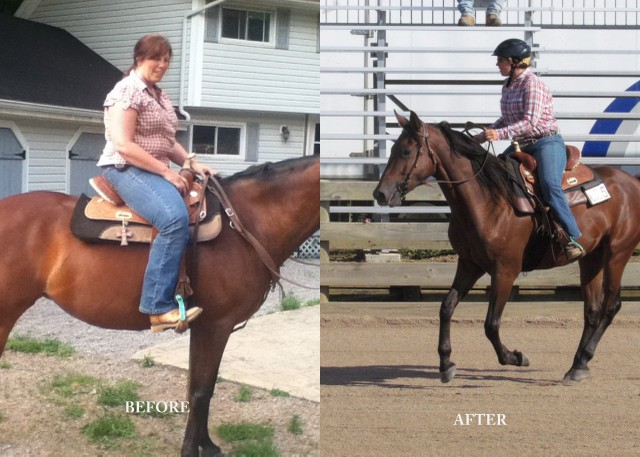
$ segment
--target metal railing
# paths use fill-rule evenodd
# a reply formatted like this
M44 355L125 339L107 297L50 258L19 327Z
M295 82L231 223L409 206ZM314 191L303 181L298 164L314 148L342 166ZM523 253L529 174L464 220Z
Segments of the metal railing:
M578 26L586 28L602 28L615 29L634 28L640 26L640 0L507 0L502 15L503 23L512 26L522 26L529 22L547 28L574 28ZM414 26L419 25L454 25L458 16L456 0L322 0L321 5L321 22L325 25L335 25L376 23L378 11L384 11L387 17L386 22L390 25ZM475 1L476 10L486 8L487 1Z
M466 55L489 54L492 48L476 45L473 32L505 32L506 27L453 27L457 13L456 0L322 0L321 5L321 33L339 32L363 36L363 44L358 46L331 43L324 39L320 48L323 55L348 56L348 64L334 65L325 56L320 72L325 75L350 77L351 84L321 85L321 97L342 98L347 109L321 109L321 116L325 121L342 118L347 120L362 118L362 130L347 133L332 131L329 122L324 123L320 140L331 143L322 150L333 150L346 141L361 141L362 147L345 153L340 157L355 157L345 163L368 165L367 158L373 156L385 163L387 144L398 136L386 129L396 127L393 111L407 112L408 106L402 103L401 97L423 96L451 100L453 105L466 97L495 97L494 111L470 112L466 109L418 112L429 119L448 119L454 127L469 120L490 122L498 117L498 100L502 81L493 67L473 67L464 65ZM560 88L552 90L556 100L568 100L564 107L556 108L556 118L567 123L604 120L639 123L640 115L637 111L619 112L567 109L566 104L593 100L626 100L630 103L640 99L636 91L603 89L597 78L637 78L638 68L610 70L603 65L592 65L594 61L619 56L625 61L633 61L640 53L636 45L591 49L578 49L558 43L534 43L534 38L541 30L550 28L585 29L586 25L597 26L609 32L613 29L639 30L640 0L565 0L561 1L529 0L510 0L503 12L505 21L533 45L534 71L542 76L560 81L570 78L589 78L589 82L579 90ZM465 32L471 39L472 45L430 43L426 46L394 45L394 33L449 30L449 26L457 32ZM586 130L563 132L566 141L585 142L638 143L640 138L628 129L622 134L603 133L587 134ZM434 64L424 65L396 65L391 58L400 55L432 56L437 55L453 55L457 66ZM547 63L542 57L563 55L580 57L589 64L584 69ZM640 165L640 159L634 158L615 163ZM322 163L336 165L341 162L323 156ZM353 108L353 99L361 100L362 111ZM516 12L519 20L511 22L509 14ZM585 86L595 86L586 91Z

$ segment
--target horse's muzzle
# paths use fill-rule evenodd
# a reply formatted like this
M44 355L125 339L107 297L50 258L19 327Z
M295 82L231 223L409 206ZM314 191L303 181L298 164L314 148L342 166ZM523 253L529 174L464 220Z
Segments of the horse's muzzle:
M381 190L379 185L373 192L373 196L374 198L380 206L388 206L392 207L397 205L402 202L400 196L397 192L390 192L390 195L387 195L387 193Z
M382 206L386 206L387 204L387 198L384 192L380 191L378 186L373 192L373 196L377 203Z

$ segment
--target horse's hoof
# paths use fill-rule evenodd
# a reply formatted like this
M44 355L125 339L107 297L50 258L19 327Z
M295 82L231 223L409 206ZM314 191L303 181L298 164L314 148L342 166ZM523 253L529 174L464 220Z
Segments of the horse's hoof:
M516 356L517 360L517 366L520 366L525 367L529 366L529 361L527 357L524 353L518 351L514 351L514 355Z
M448 369L440 373L441 377L441 382L443 383L447 383L451 381L455 377L456 371L456 367L455 365L451 365Z
M589 370L590 369L587 368L583 369L572 369L568 371L565 375L563 379L563 381L573 381L578 382L589 377Z

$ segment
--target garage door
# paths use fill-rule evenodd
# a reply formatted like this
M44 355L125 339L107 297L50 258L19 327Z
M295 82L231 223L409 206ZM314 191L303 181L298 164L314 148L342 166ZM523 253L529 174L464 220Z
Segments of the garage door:
M73 195L79 195L83 193L91 196L95 195L95 192L88 182L90 178L101 174L101 169L96 166L105 144L104 134L91 133L83 132L77 139L75 143L68 152L70 163L70 193Z
M0 199L12 195L22 193L23 168L26 156L26 152L14 133L11 129L0 127Z

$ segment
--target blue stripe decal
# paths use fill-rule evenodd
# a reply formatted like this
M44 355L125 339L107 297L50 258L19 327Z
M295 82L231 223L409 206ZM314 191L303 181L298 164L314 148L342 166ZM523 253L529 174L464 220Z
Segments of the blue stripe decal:
M606 113L630 113L639 102L640 104L640 98L616 98L605 110ZM615 134L623 121L614 119L599 119L594 124L589 134ZM588 157L605 157L611 142L586 141L584 145L582 155ZM640 80L627 89L626 91L640 91Z

